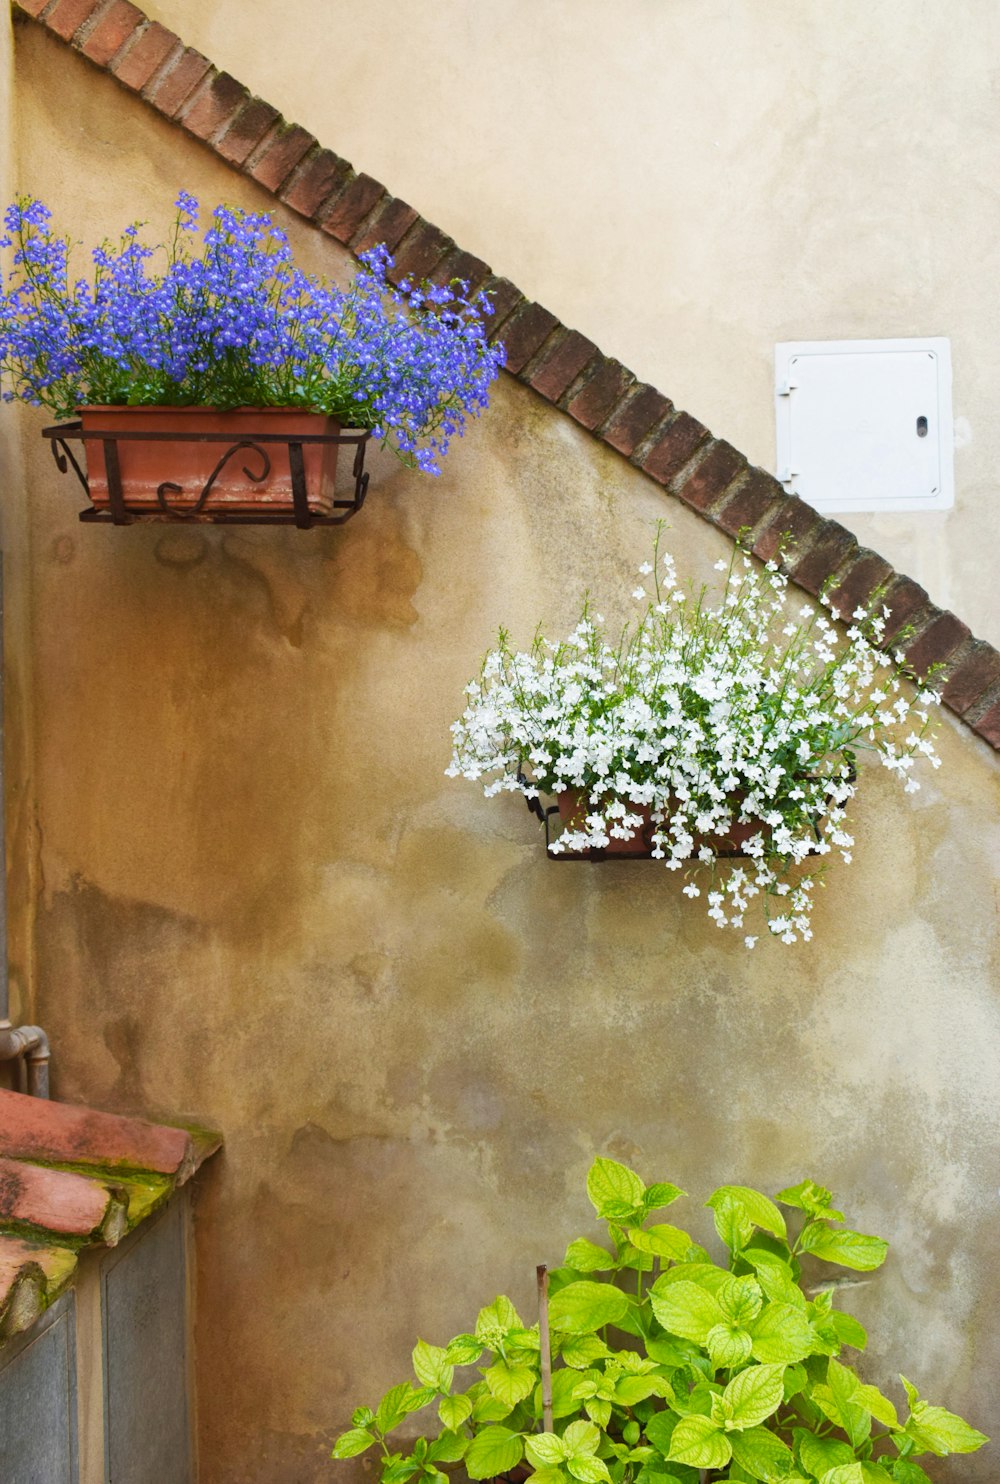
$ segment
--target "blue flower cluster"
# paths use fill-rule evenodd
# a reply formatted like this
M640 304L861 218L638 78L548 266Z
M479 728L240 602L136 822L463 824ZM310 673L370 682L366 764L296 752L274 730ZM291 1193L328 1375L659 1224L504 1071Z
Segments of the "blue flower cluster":
M306 408L335 417L345 426L369 428L408 463L435 474L453 436L487 405L489 388L504 361L503 347L487 343L484 323L492 306L460 279L441 287L404 281L396 288L387 281L392 259L383 245L363 255L352 285L345 291L295 267L287 235L267 216L219 205L198 241L199 202L182 191L171 241L154 248L142 243L139 225L129 226L116 246L106 242L94 250L92 279L70 280L70 241L52 231L50 211L39 201L23 197L7 209L0 245L13 259L8 273L0 258L0 386L7 401L19 398L66 416L82 405L253 406Z

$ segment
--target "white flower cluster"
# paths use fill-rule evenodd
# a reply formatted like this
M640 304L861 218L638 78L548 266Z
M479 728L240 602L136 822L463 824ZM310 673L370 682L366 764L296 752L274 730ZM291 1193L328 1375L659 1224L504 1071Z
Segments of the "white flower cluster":
M845 826L845 805L854 793L856 752L872 751L911 793L920 786L911 773L918 758L940 765L929 737L929 706L939 698L926 687L908 699L902 653L889 657L878 649L889 610L857 609L843 639L828 599L802 605L787 621L788 580L772 561L763 570L737 549L728 566L724 594L712 607L705 592L681 589L670 554L660 554L658 534L654 559L639 570L653 582L634 591L643 615L610 644L587 605L569 638L554 644L538 634L529 652L514 652L504 631L468 690L469 705L453 728L453 756L447 775L488 781L485 794L519 790L528 799L575 790L582 796L578 811L550 851L602 849L652 824L652 856L687 875L684 895L706 898L709 916L720 926L743 930L745 914L756 897L771 933L787 944L811 938L812 892L823 863L803 864L836 851L849 863L853 841ZM735 830L740 846L735 858L729 835Z

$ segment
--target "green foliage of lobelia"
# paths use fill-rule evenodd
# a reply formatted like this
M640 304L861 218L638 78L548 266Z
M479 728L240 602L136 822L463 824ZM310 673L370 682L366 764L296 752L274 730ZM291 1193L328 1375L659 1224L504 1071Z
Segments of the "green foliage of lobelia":
M543 1371L538 1325L527 1325L503 1295L480 1312L473 1330L440 1347L419 1340L413 1352L414 1380L396 1385L373 1409L360 1407L334 1447L333 1458L347 1459L378 1446L383 1484L442 1484L450 1467L461 1464L471 1480L488 1480L516 1468L534 1484L694 1484L703 1479L747 1484L931 1484L917 1456L975 1452L989 1439L951 1412L926 1402L905 1377L906 1414L840 1357L844 1349L863 1350L867 1337L858 1320L834 1307L835 1282L816 1278L816 1261L866 1273L881 1266L888 1248L884 1240L847 1229L830 1193L809 1180L779 1193L775 1200L792 1211L794 1237L775 1201L743 1185L722 1186L707 1201L730 1260L722 1267L684 1231L655 1217L684 1193L667 1182L646 1186L632 1170L608 1158L597 1158L588 1174L587 1193L610 1235L606 1247L583 1237L569 1244L564 1266L552 1273L549 1307L552 1430L541 1431ZM386 1440L412 1413L434 1405L439 1426L417 1439L408 1452L392 1451ZM474 1366L472 1384L456 1385L456 1372ZM807 1256L814 1282L802 1277Z

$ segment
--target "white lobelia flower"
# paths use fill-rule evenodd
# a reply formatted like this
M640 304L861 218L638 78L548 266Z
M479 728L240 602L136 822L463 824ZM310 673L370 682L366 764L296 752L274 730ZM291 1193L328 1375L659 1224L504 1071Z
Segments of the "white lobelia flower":
M681 892L692 899L707 893L706 911L719 927L740 930L754 898L764 910L781 898L784 912L767 923L771 941L809 942L812 886L834 846L847 864L853 840L844 828L845 806L855 794L851 756L870 750L910 793L920 787L913 767L941 766L930 739L929 709L939 698L926 686L912 702L906 674L871 643L881 622L857 607L845 641L824 613L805 603L787 619L788 582L772 562L762 572L747 555L715 566L726 574L724 593L714 602L704 590L678 583L673 560L657 540L653 562L642 563L641 576L663 569L655 599L640 585L632 595L645 607L619 637L605 638L603 618L585 607L575 628L559 643L537 634L530 650L516 651L504 631L466 691L467 708L451 728L453 755L446 774L479 782L488 796L519 791L532 803L580 789L587 800L572 828L551 843L553 854L606 848L613 838L632 839L649 814L655 824L652 855L669 869L690 872ZM735 859L724 844L735 820L747 837ZM752 948L760 935L747 933L743 941Z

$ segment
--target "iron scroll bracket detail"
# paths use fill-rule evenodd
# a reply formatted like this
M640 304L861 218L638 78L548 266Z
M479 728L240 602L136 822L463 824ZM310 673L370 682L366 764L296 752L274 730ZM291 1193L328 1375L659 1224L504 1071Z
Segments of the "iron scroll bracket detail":
M260 472L255 474L248 464L243 464L243 473L251 483L260 484L268 478L271 468L271 462L265 450L251 440L241 440L226 451L216 464L197 500L189 511L179 510L169 504L167 498L168 493L179 496L184 494L183 487L171 481L165 481L157 487L157 500L160 508L168 514L195 515L205 507L217 478L230 459L242 450L250 451L260 456Z
M533 797L524 796L529 811L537 817L544 827L547 856L552 842L552 837L550 829L550 819L559 814L558 805L544 806L537 792ZM536 787L519 768L517 775L517 781L522 790L525 786ZM550 859L557 860L561 857L549 855Z
M81 522L125 525L150 521L207 522L224 524L293 525L301 529L342 524L358 513L365 502L370 477L364 467L366 448L371 435L367 429L336 434L280 434L261 432L235 441L229 433L135 431L127 428L83 431L83 422L78 420L41 429L49 441L54 460L61 474L72 470L86 494L91 495L86 471L72 449L75 442L102 443L108 492L108 509L90 507L79 513ZM133 442L227 444L196 498L182 508L178 502L185 493L182 486L168 479L156 486L156 510L136 510L127 506L122 479L119 444ZM267 480L273 463L267 447L281 445L287 450L292 492L291 509L230 512L209 502L217 480L228 462L241 453L246 457L242 472L253 485ZM330 514L320 514L310 508L303 448L319 444L354 446L351 497L332 499Z

